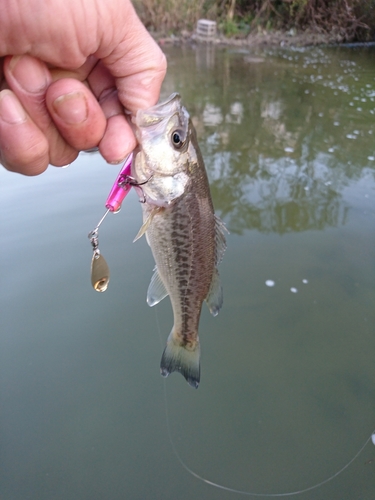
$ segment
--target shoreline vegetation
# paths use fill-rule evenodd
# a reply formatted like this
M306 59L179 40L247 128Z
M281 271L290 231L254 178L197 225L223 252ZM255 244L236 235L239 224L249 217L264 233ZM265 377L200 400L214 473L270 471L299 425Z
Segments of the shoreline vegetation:
M299 46L353 43L375 43L375 0L134 0L134 5L144 25L160 45L193 43L197 41L196 31L197 20L204 19L215 21L217 25L217 34L212 43L219 45L228 45L256 47L269 46Z

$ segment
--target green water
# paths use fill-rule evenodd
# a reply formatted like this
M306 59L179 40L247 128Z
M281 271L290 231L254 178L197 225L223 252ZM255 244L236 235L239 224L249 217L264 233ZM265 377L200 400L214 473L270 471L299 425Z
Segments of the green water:
M167 48L169 71L161 97L179 90L194 121L210 179L215 207L230 231L227 252L220 268L225 296L223 309L215 319L204 309L201 320L202 372L200 389L193 391L177 373L164 380L159 375L160 355L173 321L168 299L151 310L144 301L154 263L145 239L132 243L141 223L141 210L135 193L129 194L119 215L109 215L99 232L100 247L111 269L111 282L106 294L94 293L89 278L91 247L86 236L103 214L105 199L118 171L96 155L83 155L68 169L52 169L37 178L26 178L0 170L1 246L0 423L0 500L236 499L240 495L205 484L186 472L175 456L168 434L184 463L202 477L230 488L258 493L283 493L306 489L324 481L344 467L362 447L375 428L375 49L338 48L270 51L253 55L247 50L203 48ZM375 496L375 447L370 440L355 461L333 480L296 498L311 500L373 500ZM169 425L166 418L165 387Z

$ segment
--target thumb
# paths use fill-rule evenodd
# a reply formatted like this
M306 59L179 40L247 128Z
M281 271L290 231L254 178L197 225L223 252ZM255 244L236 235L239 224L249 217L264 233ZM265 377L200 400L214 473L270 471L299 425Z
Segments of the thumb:
M133 114L139 109L143 109L155 105L158 101L162 83L166 73L167 64L165 55L146 29L138 17L130 1L127 7L127 20L115 47L109 55L100 57L100 48L96 55L101 58L104 64L115 79L119 100L125 108ZM106 46L103 39L102 47ZM119 14L114 12L115 16Z

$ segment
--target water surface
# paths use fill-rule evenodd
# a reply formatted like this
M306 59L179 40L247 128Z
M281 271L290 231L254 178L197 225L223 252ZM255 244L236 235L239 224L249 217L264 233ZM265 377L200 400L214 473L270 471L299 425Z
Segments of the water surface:
M154 263L145 239L132 243L141 223L141 211L135 192L129 195L120 214L108 216L99 233L100 247L112 271L109 289L102 295L92 291L89 276L91 248L86 236L104 212L104 202L119 168L107 165L98 155L83 155L68 169L51 168L35 179L0 171L1 236L2 262L0 361L0 500L165 499L235 499L239 495L204 484L184 470L173 452L169 434L183 462L197 474L228 487L258 493L285 493L308 488L329 478L351 460L375 429L375 327L375 49L339 48L270 51L256 54L246 50L204 48L166 48L170 68L161 97L179 90L194 121L209 175L215 207L230 231L228 249L220 269L225 293L224 309L213 319L205 309L201 317L202 373L200 389L193 391L177 373L163 381L158 369L162 349L173 322L168 299L151 310L144 300ZM332 481L300 496L305 499L373 500L375 481L375 448L370 441L355 461ZM169 425L166 416L165 387Z

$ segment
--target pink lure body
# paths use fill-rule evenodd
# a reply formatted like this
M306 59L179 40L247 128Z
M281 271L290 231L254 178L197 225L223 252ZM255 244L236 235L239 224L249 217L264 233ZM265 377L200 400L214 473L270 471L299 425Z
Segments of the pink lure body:
M105 205L108 210L115 213L119 211L122 203L124 199L132 187L130 183L126 181L131 173L131 167L133 156L132 152L126 160L120 172L117 177L113 186L106 201Z

